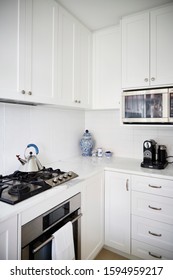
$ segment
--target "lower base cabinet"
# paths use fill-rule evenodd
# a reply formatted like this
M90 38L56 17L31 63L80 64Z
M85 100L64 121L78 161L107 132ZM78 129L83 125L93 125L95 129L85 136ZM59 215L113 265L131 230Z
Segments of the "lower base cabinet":
M0 224L0 260L17 260L17 215L13 217L12 217L7 220L6 220Z
M105 245L106 245L114 249L119 250L124 253L130 254L130 177L128 174L109 171L106 171L105 174Z
M85 185L82 194L82 211L83 215L81 221L81 259L86 260L94 259L103 246L104 244L104 173L102 172L95 175L85 181Z
M153 246L149 244L135 240L132 239L132 255L137 256L142 259L147 260L172 260L173 258L173 253L171 252L158 247Z
M162 179L151 177L133 175L131 178L132 186L132 193L131 198L132 202L131 217L132 222L131 226L132 250L132 254L142 259L150 260L158 260L156 259L165 260L173 260L173 201L172 180Z

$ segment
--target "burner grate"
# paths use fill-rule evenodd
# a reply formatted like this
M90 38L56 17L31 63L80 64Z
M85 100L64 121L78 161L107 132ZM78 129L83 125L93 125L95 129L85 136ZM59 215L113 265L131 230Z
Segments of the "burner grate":
M13 186L8 190L8 194L18 196L25 194L30 192L30 186L28 184L24 183L21 183Z

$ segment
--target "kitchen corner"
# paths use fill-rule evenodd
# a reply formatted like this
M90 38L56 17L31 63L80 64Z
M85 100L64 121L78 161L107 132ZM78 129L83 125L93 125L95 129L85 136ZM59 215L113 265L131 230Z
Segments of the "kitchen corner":
M1 45L0 60L0 152L0 174L0 260L51 260L60 230L65 231L67 223L70 245L74 250L71 255L70 259L94 260L98 253L104 248L122 255L127 259L158 260L173 260L173 164L172 160L173 156L173 77L172 73L173 57L173 4L171 0L149 0L143 1L129 0L127 5L127 0L96 0L90 1L70 0L0 0L0 41Z
M57 169L57 166L63 170L72 170L78 173L79 177L73 179L66 183L43 192L13 206L2 202L0 204L0 221L2 222L12 218L18 215L18 235L21 236L21 226L55 206L72 197L78 193L81 193L81 212L83 212L83 216L81 219L83 227L82 225L82 259L93 259L103 246L112 250L118 246L116 246L111 244L106 233L110 225L107 224L107 214L110 218L113 213L108 213L110 206L108 202L110 199L108 197L110 193L115 192L114 197L114 201L121 200L123 199L119 197L119 188L124 191L123 197L126 207L128 206L126 214L130 220L130 192L134 193L133 186L133 182L137 178L143 181L147 180L154 181L153 185L162 184L168 183L172 184L173 180L173 170L172 165L167 166L167 168L163 170L158 170L148 169L140 167L141 160L129 158L113 157L109 158L103 157L85 157L81 156L79 157L71 158L67 160L63 160L52 163L52 167ZM94 245L94 247L85 247L86 234L87 230L91 231L96 224L97 224L97 231L99 238ZM89 213L90 222L93 216L94 217L92 227L88 229L86 219L90 208L98 204L97 211L90 216ZM117 250L129 258L135 258L131 250L127 250L127 245L125 250L121 247ZM112 176L119 176L115 179L113 179L112 183L108 182ZM167 196L173 197L172 189ZM113 181L116 181L118 184L115 189ZM112 191L108 190L113 182L113 188ZM95 218L99 220L99 225L95 222ZM119 212L118 219L123 218ZM18 239L18 246L20 247L21 241ZM131 226L124 232L127 234ZM140 191L141 186L138 181L139 191ZM104 240L104 227L106 231ZM129 199L125 202L127 198L126 199L127 194ZM135 251L134 255L139 256ZM163 191L163 201L165 194ZM117 215L113 215L115 220ZM116 226L116 230L118 233L118 229ZM20 253L18 257L20 260ZM105 204L104 201L104 195L105 197ZM146 189L144 192L148 192Z

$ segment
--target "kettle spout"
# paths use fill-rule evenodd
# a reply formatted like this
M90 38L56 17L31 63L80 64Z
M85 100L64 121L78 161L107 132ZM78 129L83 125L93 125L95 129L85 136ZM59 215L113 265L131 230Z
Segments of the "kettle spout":
M19 160L22 165L25 165L27 161L21 158L20 159L20 155L16 155L17 159Z

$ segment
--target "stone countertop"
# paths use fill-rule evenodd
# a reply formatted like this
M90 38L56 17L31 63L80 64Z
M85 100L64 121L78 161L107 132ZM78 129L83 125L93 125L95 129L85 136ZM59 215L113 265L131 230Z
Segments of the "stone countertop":
M44 199L49 199L54 196L58 195L63 192L66 192L69 188L72 189L81 182L94 175L105 170L113 171L144 176L156 177L162 179L173 180L173 164L169 164L164 170L160 170L145 168L140 167L141 161L137 159L125 158L120 158L114 157L110 158L86 157L78 157L62 161L58 161L50 164L51 168L59 168L64 171L74 171L80 176L66 183L39 194L14 205L10 205L4 202L0 202L0 222L10 217L22 212L26 209L33 208L31 207L46 200Z

